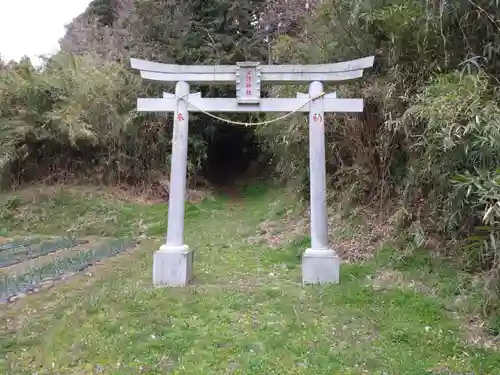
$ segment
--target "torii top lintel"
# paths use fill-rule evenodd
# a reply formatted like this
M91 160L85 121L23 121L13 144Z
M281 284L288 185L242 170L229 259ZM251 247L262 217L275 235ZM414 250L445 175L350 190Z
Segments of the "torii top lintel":
M262 65L257 62L242 62L235 65L184 65L166 64L131 58L131 67L140 71L143 78L151 80L174 83L180 81L184 81L195 84L226 84L243 83L249 71L253 73L260 86L260 82L279 84L302 84L314 81L331 82L343 82L363 77L363 69L372 68L374 61L373 56L342 62L326 64L300 65Z

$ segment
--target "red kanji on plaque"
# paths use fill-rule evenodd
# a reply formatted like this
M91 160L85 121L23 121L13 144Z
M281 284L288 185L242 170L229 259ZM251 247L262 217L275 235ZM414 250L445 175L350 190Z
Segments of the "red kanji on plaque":
M316 113L313 116L313 122L321 122L322 120L322 116L320 114Z
M178 113L177 118L178 121L183 121L184 119L184 117L182 113Z
M246 75L245 80L246 95L251 95L252 93L252 75L251 71L248 71Z

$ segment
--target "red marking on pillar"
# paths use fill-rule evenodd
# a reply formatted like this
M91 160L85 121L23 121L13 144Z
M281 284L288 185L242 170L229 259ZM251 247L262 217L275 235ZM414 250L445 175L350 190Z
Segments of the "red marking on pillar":
M178 121L184 121L184 117L182 113L178 113L177 118Z
M314 113L313 118L313 122L322 122L323 120L322 116L320 114L316 113Z

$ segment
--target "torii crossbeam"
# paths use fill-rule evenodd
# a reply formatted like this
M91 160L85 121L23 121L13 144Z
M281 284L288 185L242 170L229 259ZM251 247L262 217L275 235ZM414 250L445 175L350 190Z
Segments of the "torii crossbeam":
M364 70L373 66L374 56L349 61L330 64L304 65L261 65L257 62L242 62L235 65L196 66L183 66L131 59L132 68L140 70L141 76L145 79L175 84L175 94L164 93L163 98L138 98L137 111L148 112L174 112L174 123L169 200L167 242L154 254L153 281L155 285L183 286L192 279L193 252L184 242L184 213L186 186L189 112L219 113L224 112L248 112L309 113L309 128L311 247L305 250L302 260L302 283L339 283L340 260L336 252L328 245L324 118L324 112L347 113L363 112L363 99L338 99L335 93L325 94L323 90L323 82L342 83L361 78ZM298 93L296 98L261 98L261 82L280 84L309 84L309 94ZM236 98L203 98L200 93L190 93L189 83L217 85L236 84L237 94Z

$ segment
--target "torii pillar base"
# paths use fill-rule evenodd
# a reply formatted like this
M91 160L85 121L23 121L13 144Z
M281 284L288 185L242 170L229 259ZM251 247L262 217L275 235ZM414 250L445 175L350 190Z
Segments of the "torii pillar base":
M162 245L158 251L154 253L153 266L153 282L155 286L185 286L191 281L192 275L194 255L194 251L189 249L187 245L181 246Z
M302 284L338 284L339 282L340 264L341 262L339 257L335 251L330 249L324 250L319 250L307 249L304 253L302 259Z

